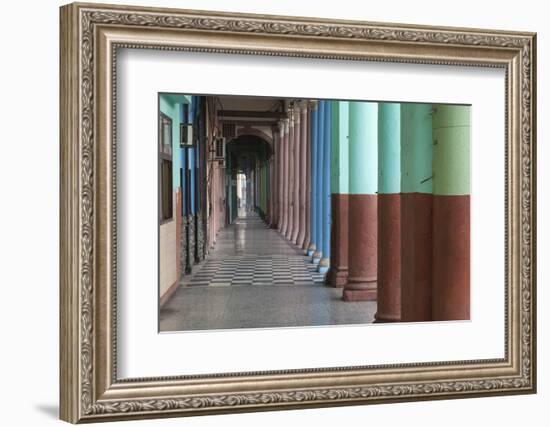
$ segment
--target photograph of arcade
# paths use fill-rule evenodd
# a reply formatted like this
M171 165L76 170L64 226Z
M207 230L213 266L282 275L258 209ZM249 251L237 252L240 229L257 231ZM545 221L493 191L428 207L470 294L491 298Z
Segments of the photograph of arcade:
M318 326L397 322L470 320L470 105L462 105L239 96L160 93L158 97L159 331L179 331Z

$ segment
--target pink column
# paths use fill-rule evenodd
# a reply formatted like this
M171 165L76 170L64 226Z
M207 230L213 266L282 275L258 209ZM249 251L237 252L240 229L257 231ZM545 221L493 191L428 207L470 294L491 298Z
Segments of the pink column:
M213 223L212 232L212 246L214 246L216 242L218 212L219 207L218 204L219 197L217 192L218 176L218 172L216 163L214 163L212 169L213 180L212 181L212 225Z
M299 103L300 125L300 142L299 169L298 167L299 175L299 183L298 187L299 191L299 228L296 243L301 249L303 247L305 239L306 219L306 200L307 184L306 184L307 168L307 101L302 101Z
M289 241L292 237L294 224L294 218L293 214L294 206L294 189L295 191L294 183L295 163L294 159L295 153L295 128L294 123L295 121L293 105L288 110L289 121L288 142L288 182L287 205L287 227L285 236Z
M284 189L283 194L283 225L281 230L281 234L286 235L288 227L288 222L289 180L289 119L284 119L283 122L283 137L284 155L283 164L284 162L283 171L283 185Z
M299 103L295 103L294 114L295 119L294 128L294 183L293 206L293 227L291 239L293 243L297 244L300 227L300 182L301 174L300 167L301 163L300 159L301 153L301 116Z
M205 215L206 219L206 253L209 253L211 245L212 239L212 235L211 231L212 227L212 221L211 217L210 206L212 199L212 175L210 169L210 157L209 159L210 151L211 144L208 133L206 139L207 149L205 150L206 160L206 187L206 211Z
M217 180L218 178L217 173L217 169L215 164L213 164L212 169L212 210L211 214L212 216L212 247L214 246L216 241L217 225L217 212L218 208L217 185Z
M274 155L272 155L268 161L269 168L268 173L269 177L268 182L268 194L266 194L266 202L268 207L269 217L269 221L268 223L270 227L273 227L274 222L273 207L273 200L272 196L274 180L274 170L273 166L274 162Z
M310 225L311 217L311 131L310 127L311 109L312 102L310 100L307 105L306 116L307 121L306 126L306 165L307 163L306 172L306 192L305 199L306 201L305 206L305 238L302 246L307 256L311 238L311 223Z
M277 188L278 194L278 230L282 231L284 203L283 201L284 199L284 124L282 120L279 123L277 132L278 132L277 144L278 146L277 154L279 158L278 165L279 170L278 177L278 184Z
M230 201L228 197L227 192L225 169L218 162L218 168L219 178L218 183L219 205L220 207L218 213L218 232L224 228L227 224L227 214L229 206Z
M223 187L222 183L223 175L222 176L223 171L220 167L216 161L215 165L216 175L216 205L215 203L216 209L216 229L214 239L214 243L216 243L218 233L222 226L223 220L222 212L225 206L222 202L223 201L222 192Z
M277 228L278 220L278 177L279 169L278 165L279 161L278 148L278 133L277 129L274 125L272 128L273 150L271 168L271 177L270 198L272 210L272 215L271 228Z

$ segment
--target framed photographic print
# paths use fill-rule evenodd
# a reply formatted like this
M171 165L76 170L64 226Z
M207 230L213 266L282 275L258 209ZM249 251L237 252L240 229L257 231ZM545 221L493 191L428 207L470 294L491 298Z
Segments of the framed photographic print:
M528 33L105 5L73 4L61 7L61 347L60 351L61 419L81 422L528 393L536 392L536 213L535 151L536 35Z

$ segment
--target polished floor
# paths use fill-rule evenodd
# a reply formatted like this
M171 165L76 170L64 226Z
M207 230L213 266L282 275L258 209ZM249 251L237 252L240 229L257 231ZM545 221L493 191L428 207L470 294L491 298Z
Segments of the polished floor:
M298 326L313 326L372 323L376 309L376 302L345 302L341 300L342 290L323 285L324 278L302 251L288 242L276 231L267 227L255 213L241 211L240 216L232 225L220 231L214 248L202 264L194 267L192 275L184 276L179 287L160 312L160 331L173 331Z

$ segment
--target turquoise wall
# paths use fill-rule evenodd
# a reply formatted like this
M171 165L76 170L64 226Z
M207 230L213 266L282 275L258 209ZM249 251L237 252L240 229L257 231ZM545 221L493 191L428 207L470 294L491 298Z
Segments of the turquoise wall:
M180 130L179 132L180 116L180 104L190 102L190 96L167 94L160 94L159 105L160 111L169 117L172 121L172 159L173 185L174 189L177 187L181 187L180 176L180 169L182 165L182 154L179 146Z

